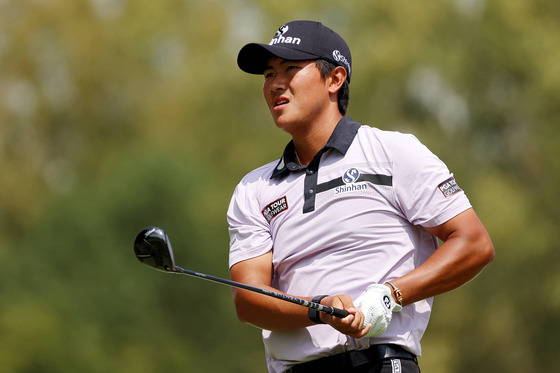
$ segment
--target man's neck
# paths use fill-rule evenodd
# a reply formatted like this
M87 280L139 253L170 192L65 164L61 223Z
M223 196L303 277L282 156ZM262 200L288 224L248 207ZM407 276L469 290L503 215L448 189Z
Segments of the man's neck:
M297 156L302 164L309 164L317 152L324 147L331 136L338 123L343 117L337 110L336 114L329 117L325 117L320 120L310 125L303 127L306 130L292 134Z

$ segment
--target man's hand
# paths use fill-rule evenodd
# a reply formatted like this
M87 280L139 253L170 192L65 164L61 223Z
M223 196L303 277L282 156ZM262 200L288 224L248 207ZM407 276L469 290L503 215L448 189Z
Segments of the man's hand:
M361 327L366 328L368 325L372 327L369 330L363 337L373 337L385 333L391 321L393 312L398 312L403 308L393 300L390 287L380 284L372 284L356 299L355 304L356 307L360 308L364 316L364 323Z
M323 322L330 325L341 333L348 335L354 338L362 338L367 334L371 327L365 321L364 314L357 309L354 305L352 299L349 295L338 295L336 296L329 296L321 300L320 304L347 310L350 314L342 319L338 317L332 316L325 313L320 313L320 317Z

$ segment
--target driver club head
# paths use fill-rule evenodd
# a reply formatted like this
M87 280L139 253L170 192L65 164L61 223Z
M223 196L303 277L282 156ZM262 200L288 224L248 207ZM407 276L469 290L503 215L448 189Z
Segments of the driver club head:
M166 272L176 272L176 271L172 248L166 233L162 228L156 227L147 227L138 233L134 242L134 248L135 254L139 261L144 264L155 269Z

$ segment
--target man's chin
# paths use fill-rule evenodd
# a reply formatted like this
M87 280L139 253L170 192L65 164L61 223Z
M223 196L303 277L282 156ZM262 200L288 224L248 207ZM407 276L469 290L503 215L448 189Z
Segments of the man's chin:
M293 122L285 119L286 118L275 118L277 117L273 118L273 119L277 128L284 130L284 131L289 133L293 132L291 130L293 127Z

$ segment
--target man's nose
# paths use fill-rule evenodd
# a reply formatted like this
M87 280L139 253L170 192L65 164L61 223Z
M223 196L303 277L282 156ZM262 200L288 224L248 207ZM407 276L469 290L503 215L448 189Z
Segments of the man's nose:
M270 87L271 91L284 90L286 89L288 85L288 81L287 77L283 74L276 74L272 79L272 81Z

